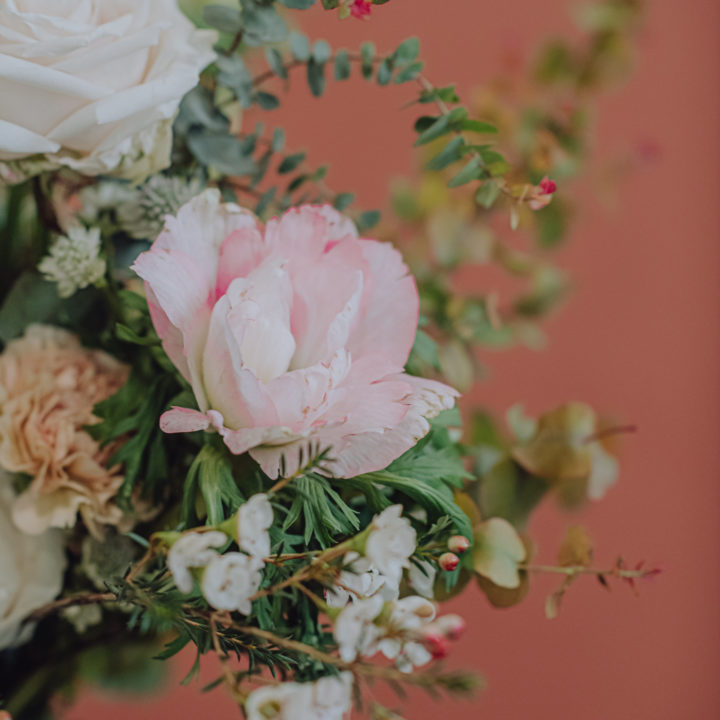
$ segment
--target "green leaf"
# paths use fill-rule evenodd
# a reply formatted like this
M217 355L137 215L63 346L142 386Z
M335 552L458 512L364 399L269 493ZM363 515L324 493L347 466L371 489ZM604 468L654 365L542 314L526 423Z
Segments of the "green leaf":
M449 141L441 151L428 162L426 166L428 170L438 171L443 169L460 159L462 155L461 148L465 145L463 136L457 136Z
M253 99L263 110L272 110L277 108L280 104L278 97L270 93L262 91L258 91L253 97Z
M285 133L283 129L278 127L273 132L271 147L274 152L280 152L285 145Z
M467 112L465 108L461 107L452 110L450 113L442 115L434 120L431 124L422 130L414 145L419 146L426 144L434 140L452 130L454 125L459 125L466 116Z
M217 29L225 33L236 33L243 28L243 20L238 8L222 5L208 5L203 8L203 21L209 26Z
M385 58L379 65L377 76L377 83L381 86L388 85L392 77L393 64L391 58Z
M289 37L290 49L296 59L303 62L307 61L310 57L310 50L308 38L303 34L296 32L291 32Z
M321 39L315 42L312 52L312 57L316 62L321 64L327 62L331 56L331 48L327 41Z
M283 79L288 79L288 73L281 54L276 48L268 47L265 50L265 54L266 60L271 70L278 76Z
M536 221L537 241L539 246L547 249L556 247L564 241L567 230L567 210L563 203L555 196L552 202L544 208L534 213Z
M371 42L366 42L361 47L361 71L363 78L368 79L372 78L374 70L373 61L375 54L375 45Z
M337 8L339 4L339 0L322 0L322 4L324 9L328 10L335 9Z
M159 344L159 340L157 336L143 337L139 335L131 328L118 322L115 327L115 335L122 341L142 346L155 345Z
M5 343L23 334L29 324L34 323L73 325L82 320L87 313L98 303L98 293L93 287L76 293L70 298L59 299L56 284L46 281L38 273L26 272L19 277L6 297L0 312L0 340Z
M324 75L325 63L319 63L312 57L307 64L307 78L308 84L312 93L315 97L321 97L325 88L325 79Z
M423 90L418 101L421 103L429 103L438 100L448 103L459 103L459 98L455 91L455 85L451 85L441 88L434 88L430 90Z
M334 78L339 81L348 79L351 74L351 67L347 50L342 49L337 52L334 64Z
M248 45L257 46L285 41L287 34L287 28L283 20L272 6L264 6L244 4L242 13L243 27L244 32L243 39Z
M415 62L400 70L395 77L394 82L396 84L401 84L416 79L420 74L424 66L424 62Z
M364 232L375 226L379 222L381 215L380 211L376 210L371 210L363 213L357 218L356 222L359 232Z
M453 520L458 531L469 539L472 539L472 530L469 519L454 501L451 492L444 492L425 482L391 473L386 470L365 474L353 479L357 481L362 481L392 488L411 498L437 518L443 515L447 515Z
M289 173L296 169L306 158L306 152L299 152L288 156L283 159L278 168L278 173L283 174Z
M475 546L473 550L473 567L477 573L487 578L500 587L507 588L515 588L519 586L521 581L518 566L526 557L526 550L524 544L511 524L500 518L490 518L475 529Z
M481 158L474 156L463 168L463 169L448 182L448 187L452 188L460 186L472 181L478 179L482 176L482 162Z
M257 216L262 216L265 211L274 198L276 193L277 188L273 186L264 193L260 198L256 206L254 211Z
M251 175L256 169L256 164L252 156L246 152L246 148L240 140L234 136L204 133L192 133L187 137L188 146L195 158L203 165L214 168L224 173L232 175Z
M500 193L500 187L497 182L491 180L487 180L481 184L475 195L476 202L483 207L487 209L491 208L498 197Z
M304 10L309 8L313 6L316 2L316 0L277 0L282 4L289 8L294 9Z
M465 119L459 123L459 130L468 131L486 134L491 134L499 132L494 125L481 121L472 119Z
M356 196L352 193L341 193L336 195L333 201L333 207L338 210L341 211L345 210L354 200Z
M394 54L396 65L401 66L407 65L413 62L417 57L419 53L419 41L417 37L409 38L399 45Z

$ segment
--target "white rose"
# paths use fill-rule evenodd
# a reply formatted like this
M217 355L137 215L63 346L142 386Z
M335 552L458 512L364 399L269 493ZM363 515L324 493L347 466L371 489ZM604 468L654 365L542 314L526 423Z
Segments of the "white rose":
M270 537L268 531L273 521L273 512L272 507L266 495L261 493L253 496L239 508L237 515L237 538L238 546L253 557L264 558L270 554Z
M190 532L184 535L173 544L168 553L167 565L173 576L176 585L181 592L190 593L193 588L193 579L190 568L202 568L209 564L218 554L216 550L226 544L228 539L226 535L219 531L210 531L203 533Z
M43 170L67 166L87 175L110 174L137 180L170 165L171 124L182 97L197 84L199 72L214 59L215 32L197 30L179 9L175 0L5 0L0 7L0 152L0 177L14 183Z
M201 583L203 594L210 605L219 610L238 611L245 615L249 615L251 611L251 603L250 599L258 590L262 579L261 570L264 565L261 560L236 552L228 552L221 556L215 556L207 566L203 574Z
M14 494L9 485L8 475L3 475L0 479L0 579L0 650L27 641L31 632L31 625L21 632L21 621L33 611L52 601L60 593L66 560L61 531L51 530L39 535L26 535L18 530L11 520L11 508L14 501Z
M372 528L367 539L365 549L365 555L373 566L377 568L380 573L394 582L399 582L403 569L409 566L409 559L416 547L416 534L409 521L401 516L403 507L398 504L387 508L373 519Z

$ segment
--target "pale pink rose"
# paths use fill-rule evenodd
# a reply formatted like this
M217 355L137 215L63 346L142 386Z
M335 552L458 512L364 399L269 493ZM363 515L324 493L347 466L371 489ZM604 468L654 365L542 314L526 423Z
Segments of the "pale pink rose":
M95 404L117 391L126 382L127 368L102 351L84 349L74 335L59 328L31 325L23 337L10 342L0 357L0 466L8 471L25 473L33 477L30 485L15 501L12 512L14 522L24 532L38 534L50 527L72 527L79 511L90 530L99 532L98 524L120 524L124 513L112 502L123 480L119 467L108 470L105 464L117 449L116 444L101 448L84 428L98 421L92 411Z
M388 244L359 238L352 222L327 206L294 208L263 228L253 214L233 204L221 204L219 192L211 189L194 199L171 218L149 252L140 255L133 268L145 282L151 315L166 352L192 387L200 410L173 408L160 418L165 432L186 432L216 428L233 454L249 452L271 478L277 477L284 455L287 473L296 469L300 448L309 443L331 448L330 470L338 476L350 476L383 468L415 444L429 430L428 418L453 405L457 392L441 383L407 375L402 371L415 337L418 314L418 292L399 253Z

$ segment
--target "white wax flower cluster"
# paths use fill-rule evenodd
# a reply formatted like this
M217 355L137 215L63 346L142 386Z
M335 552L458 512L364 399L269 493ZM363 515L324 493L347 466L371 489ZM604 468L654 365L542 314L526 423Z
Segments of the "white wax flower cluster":
M38 268L48 281L57 283L58 293L61 298L67 298L73 295L76 291L97 283L103 280L106 270L106 261L101 255L100 229L94 228L87 229L81 226L70 226L67 231L67 235L59 237L51 246L48 254L39 263Z
M273 511L266 494L256 494L238 509L236 537L239 548L245 552L227 552L220 554L219 550L229 544L230 538L218 529L205 532L188 532L174 542L168 553L167 565L179 590L185 593L192 592L194 585L193 570L197 570L203 595L211 606L219 610L234 611L249 615L251 611L251 598L258 591L262 578L261 572L264 565L264 557L270 553L270 539L268 531L273 521Z
M432 598L436 569L434 564L428 561L421 561L420 566L410 563L410 558L416 548L416 534L409 521L401 516L403 506L395 504L373 518L366 541L363 557L354 551L345 554L342 569L339 574L335 586L327 591L326 600L329 607L342 608L349 602L378 595L386 601L396 600L399 596L399 587L404 568L408 570L408 583L421 596Z
M248 720L343 720L351 709L353 677L350 672L343 672L336 676L323 677L312 683L299 683L289 682L261 687L250 694L245 705L245 710Z
M434 620L436 613L435 604L420 596L410 596L386 604L378 594L369 598L357 600L341 610L335 621L334 636L342 659L347 662L353 662L358 656L370 657L380 652L389 659L394 660L399 670L408 673L415 667L428 663L434 657L424 645L423 626L428 625Z

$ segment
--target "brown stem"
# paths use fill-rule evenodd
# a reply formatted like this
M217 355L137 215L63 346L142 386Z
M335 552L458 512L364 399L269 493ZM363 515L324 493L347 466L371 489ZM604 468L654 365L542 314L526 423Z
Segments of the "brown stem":
M82 606L117 601L117 594L110 592L79 595L66 597L47 604L37 609L26 618L25 622L32 622L37 621L49 614L74 606Z

